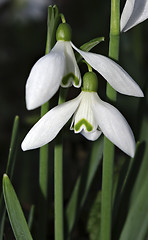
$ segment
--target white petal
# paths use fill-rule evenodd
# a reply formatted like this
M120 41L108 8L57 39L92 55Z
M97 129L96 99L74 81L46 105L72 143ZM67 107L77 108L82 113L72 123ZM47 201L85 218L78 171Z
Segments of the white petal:
M34 149L42 146L46 144L54 139L61 129L71 117L77 108L81 98L80 94L78 97L70 101L64 103L55 107L52 109L41 118L33 127L26 136L24 140L23 141L21 146L24 151L27 150Z
M107 57L98 54L87 52L82 51L77 48L72 44L73 48L82 55L83 58L97 71L104 77L115 90L123 94L135 96L139 97L143 97L143 93L138 85L129 75L122 67L112 60Z
M71 46L71 43L68 41L63 42L65 43L65 48L66 64L65 72L64 73L64 78L61 84L62 87L68 87L72 85L72 84L76 87L80 87L81 85L81 76L79 68L77 64L73 50Z
M38 60L33 67L28 78L26 86L26 101L27 109L30 110L40 106L47 101L55 94L59 87L64 73L65 67L65 59L63 42L61 40L60 43L58 41L56 44L49 54L46 55Z
M81 101L78 108L73 117L71 128L72 130L74 124L74 132L77 133L81 132L83 129L86 132L92 132L96 130L98 125L97 126L97 122L95 120L94 115L92 109L92 97L91 99L92 94L95 94L92 92L86 92L82 91L81 94Z
M93 109L96 120L101 130L107 138L123 151L130 156L133 157L135 152L135 141L133 133L129 125L123 116L116 108L109 104L103 101L96 95L94 99Z
M90 132L85 132L84 130L80 132L82 133L81 134L87 139L91 141L94 141L98 139L102 133L102 131L97 130L93 132L88 133Z
M148 18L148 1L146 0L127 0L126 2L121 16L120 27L121 32L125 32L136 25L142 22Z

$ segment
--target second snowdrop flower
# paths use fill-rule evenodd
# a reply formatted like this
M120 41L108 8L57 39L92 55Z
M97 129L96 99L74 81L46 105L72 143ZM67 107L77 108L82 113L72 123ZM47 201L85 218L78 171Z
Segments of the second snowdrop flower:
M76 133L80 133L89 140L95 140L100 136L102 132L106 137L118 147L127 154L133 157L135 152L135 142L133 134L131 129L127 122L120 112L116 108L109 104L101 100L97 94L98 82L96 75L92 72L89 72L84 75L83 80L83 86L82 91L79 96L72 100L59 105L52 109L41 118L34 126L29 132L26 136L22 144L22 148L24 151L26 150L38 148L46 144L54 139L59 132L69 119L73 116L71 125L71 129Z

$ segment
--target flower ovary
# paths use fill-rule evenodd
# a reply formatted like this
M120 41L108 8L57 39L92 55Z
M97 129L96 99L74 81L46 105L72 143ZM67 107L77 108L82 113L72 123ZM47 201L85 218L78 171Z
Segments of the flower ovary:
M91 92L97 92L98 88L98 80L97 75L93 72L87 72L83 77L83 84L82 91Z
M57 41L61 40L66 41L71 41L72 31L70 25L66 23L63 23L59 24L59 25L56 32L56 39Z

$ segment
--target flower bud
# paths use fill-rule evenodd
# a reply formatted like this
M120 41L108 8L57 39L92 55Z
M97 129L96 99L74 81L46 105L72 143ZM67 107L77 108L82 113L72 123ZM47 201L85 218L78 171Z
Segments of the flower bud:
M70 25L66 23L61 23L58 27L56 33L56 38L57 42L59 40L67 41L71 41L72 31Z
M93 72L87 72L83 77L83 86L82 90L88 92L86 91L91 92L97 92L98 88L98 80L97 75Z

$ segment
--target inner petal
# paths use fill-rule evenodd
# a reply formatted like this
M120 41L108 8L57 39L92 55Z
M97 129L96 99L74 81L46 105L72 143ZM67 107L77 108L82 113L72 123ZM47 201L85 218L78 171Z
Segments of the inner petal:
M77 64L73 50L71 46L70 42L66 41L64 43L65 50L66 64L64 76L62 80L61 85L63 87L68 87L72 85L72 84L76 87L80 87L81 83L81 75Z
M74 125L70 128L75 130L73 131L76 133L78 133L82 131L82 130L86 132L92 132L96 130L98 125L97 124L92 111L92 104L91 95L94 93L90 92L83 92L82 90L82 98L78 108L73 118L72 125Z

